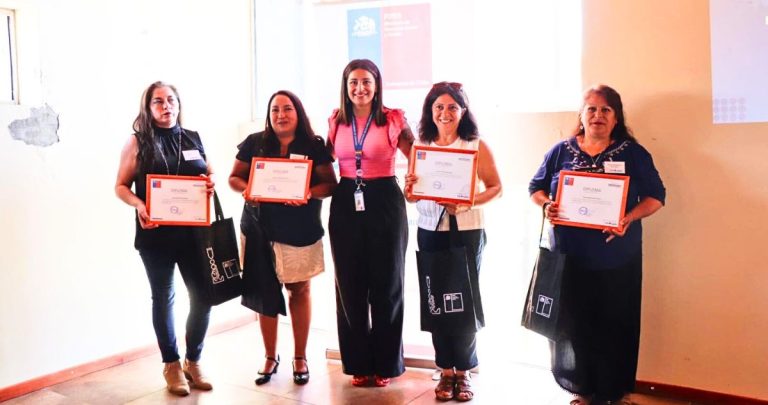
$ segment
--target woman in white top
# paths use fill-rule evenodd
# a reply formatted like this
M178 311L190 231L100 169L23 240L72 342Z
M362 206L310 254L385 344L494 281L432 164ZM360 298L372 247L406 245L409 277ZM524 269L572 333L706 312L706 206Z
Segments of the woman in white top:
M473 255L479 272L482 251L486 241L481 206L501 196L502 187L492 154L486 143L480 140L477 125L468 105L461 83L439 82L432 87L424 101L419 129L419 144L446 148L478 150L477 187L473 205L421 200L416 203L419 214L417 239L419 251L436 251L449 249L449 222L455 220L458 226L461 243L466 247L468 255ZM478 365L475 334L454 334L432 332L436 363L442 370L441 378L435 390L437 399L467 401L473 398L469 370ZM409 174L406 178L406 191L418 181L417 175ZM477 321L481 327L484 323L480 310ZM409 198L409 202L416 201Z

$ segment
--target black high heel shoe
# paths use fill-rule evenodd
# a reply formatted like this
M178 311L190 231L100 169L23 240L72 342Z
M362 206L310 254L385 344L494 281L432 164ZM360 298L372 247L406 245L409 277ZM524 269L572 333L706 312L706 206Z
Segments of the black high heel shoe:
M265 356L266 359L274 362L275 364L273 367L271 372L258 371L258 374L262 376L258 378L254 381L256 385L262 385L268 383L271 379L272 375L276 374L278 370L278 367L280 363L280 357L278 354L277 358L269 357L270 356Z
M292 363L293 369L293 380L295 384L300 385L304 385L308 383L309 379L309 373L308 364L305 372L296 372L295 362L298 360L304 360L306 364L306 358L302 356L298 356L294 358Z

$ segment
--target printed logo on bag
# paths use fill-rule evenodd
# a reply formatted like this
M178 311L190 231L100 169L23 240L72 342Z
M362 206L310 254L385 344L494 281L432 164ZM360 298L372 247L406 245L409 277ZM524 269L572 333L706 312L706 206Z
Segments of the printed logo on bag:
M213 284L218 284L225 281L225 278L221 274L215 261L214 249L211 247L206 248L206 253L209 260L211 271L211 276Z
M446 313L459 312L464 312L463 297L462 293L448 293L443 295L444 299L444 305Z
M239 265L237 259L232 259L222 263L227 280L236 276L239 276Z
M427 293L429 309L431 314L434 315L440 315L441 311L441 309L437 307L436 308L435 298L433 294L431 292L430 281L430 277L426 275L425 280L426 278Z
M542 295L539 295L536 307L536 314L550 319L552 308L553 298Z

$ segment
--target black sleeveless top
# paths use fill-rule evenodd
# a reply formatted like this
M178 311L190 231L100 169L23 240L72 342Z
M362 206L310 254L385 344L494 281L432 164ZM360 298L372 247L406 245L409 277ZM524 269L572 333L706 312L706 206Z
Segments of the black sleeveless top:
M320 216L322 204L322 200L312 198L305 205L297 206L288 206L281 203L260 203L258 207L245 202L241 222L241 231L247 235L252 229L260 223L268 240L296 246L308 246L318 241L324 234ZM322 138L316 136L309 140L297 137L289 144L287 155L281 157L279 143L274 139L266 138L265 131L249 135L238 147L237 159L250 165L253 157L288 158L292 154L304 155L313 162L313 168L310 180L310 188L320 181L314 170L316 166L332 162L333 158L327 150Z
M172 128L160 128L154 127L156 150L152 165L146 172L140 166L134 178L134 192L142 201L146 201L146 174L153 174L196 176L207 173L206 155L198 132L183 129L178 125ZM140 227L137 215L135 219L136 232L134 244L136 249L155 247L167 247L186 239L191 233L192 227L163 225L157 228L145 230Z

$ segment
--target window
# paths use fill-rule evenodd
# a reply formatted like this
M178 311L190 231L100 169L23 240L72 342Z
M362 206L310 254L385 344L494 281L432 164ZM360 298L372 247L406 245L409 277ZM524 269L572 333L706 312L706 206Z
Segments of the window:
M0 103L18 103L18 89L16 71L15 45L14 10L0 8Z

